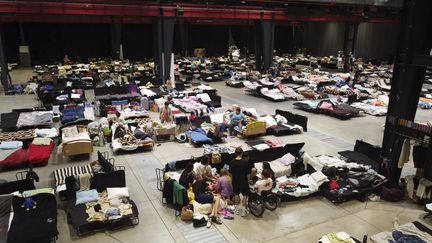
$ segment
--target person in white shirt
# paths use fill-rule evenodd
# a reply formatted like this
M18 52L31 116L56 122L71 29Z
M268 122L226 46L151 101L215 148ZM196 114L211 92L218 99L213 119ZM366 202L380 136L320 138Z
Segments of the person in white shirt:
M271 178L271 171L268 169L264 169L261 174L261 179L256 182L254 186L255 191L256 191L260 196L262 191L268 191L272 189L273 181Z
M195 163L194 166L194 173L195 177L201 176L205 180L210 181L214 181L218 178L213 175L212 170L210 164L210 160L208 156L204 156L201 161L200 163Z

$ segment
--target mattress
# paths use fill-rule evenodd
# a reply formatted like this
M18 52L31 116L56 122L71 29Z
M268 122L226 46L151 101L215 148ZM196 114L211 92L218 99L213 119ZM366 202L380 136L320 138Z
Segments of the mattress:
M29 210L28 211L24 208L22 206L24 202L24 198L18 197L13 197L13 208L14 214L8 235L8 242L32 243L35 242L50 242L50 240L58 235L57 224L57 206L55 196L49 193L41 193L31 197L37 203L37 207Z
M129 202L132 206L133 213L131 215L127 215L115 220L110 220L102 222L100 221L89 222L86 220L89 216L86 211L86 206L83 204L75 205L75 200L71 200L68 202L68 206L71 218L71 223L74 229L77 230L78 234L81 235L95 231L101 230L105 229L112 230L124 227L135 225L139 222L138 215L138 210L136 205L133 200L129 200Z
M277 160L273 160L275 161L270 162L270 166L272 170L273 170L275 174L275 178L284 176L288 176L291 175L292 171L291 166L287 166L283 164ZM263 169L262 166L263 162L259 162L254 164L254 167L257 169L258 173L261 173Z

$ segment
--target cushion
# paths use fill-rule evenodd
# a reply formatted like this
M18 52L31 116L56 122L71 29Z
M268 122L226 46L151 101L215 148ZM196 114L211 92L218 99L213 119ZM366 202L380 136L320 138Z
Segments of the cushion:
M28 160L28 155L27 150L21 148L15 151L5 158L4 160L0 161L0 165L13 166L18 166L23 164L27 162Z
M128 188L126 187L117 187L113 188L107 188L108 196L108 200L110 200L116 198L120 198L129 197Z
M84 204L90 202L97 201L99 197L98 193L96 189L94 189L92 190L82 191L76 192L76 201L75 205Z
M284 157L279 158L279 162L280 162L285 165L287 166L295 162L295 158L292 154L288 153L283 156Z

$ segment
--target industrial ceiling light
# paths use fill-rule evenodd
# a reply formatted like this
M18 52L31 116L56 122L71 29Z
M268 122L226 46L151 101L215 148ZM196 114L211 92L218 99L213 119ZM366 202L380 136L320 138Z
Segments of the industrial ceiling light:
M241 1L242 4L245 4L247 2L245 1Z

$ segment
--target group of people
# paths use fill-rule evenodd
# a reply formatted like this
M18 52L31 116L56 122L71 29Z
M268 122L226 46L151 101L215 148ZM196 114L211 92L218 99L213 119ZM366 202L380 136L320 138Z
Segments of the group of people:
M274 173L269 163L264 163L262 172L258 175L256 169L250 165L247 152L243 152L242 148L238 147L235 151L235 157L230 163L226 165L217 173L215 168L211 167L210 157L204 156L201 162L193 164L191 162L182 173L179 180L180 184L187 189L192 188L195 201L200 204L212 204L212 208L207 225L209 228L212 222L219 224L221 223L219 212L223 200L223 205L234 205L234 213L239 214L243 217L247 215L248 211L248 198L251 193L257 193L261 196L261 192L272 190L274 178Z

